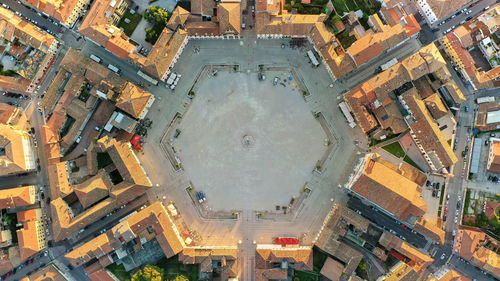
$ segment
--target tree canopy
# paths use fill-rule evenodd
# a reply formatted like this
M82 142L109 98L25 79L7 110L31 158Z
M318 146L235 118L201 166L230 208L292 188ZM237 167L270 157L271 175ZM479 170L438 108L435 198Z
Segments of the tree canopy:
M146 265L145 267L137 271L132 277L131 281L162 281L163 279L163 269L153 265Z

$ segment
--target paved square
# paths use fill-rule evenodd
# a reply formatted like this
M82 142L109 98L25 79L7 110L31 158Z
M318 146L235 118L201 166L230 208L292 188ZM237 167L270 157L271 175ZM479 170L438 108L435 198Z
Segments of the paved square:
M194 99L179 125L181 133L174 141L173 145L181 159L186 174L196 189L205 192L208 205L214 210L267 210L274 209L276 205L287 206L292 196L300 193L305 182L309 180L316 164L326 150L325 142L326 136L318 121L314 117L298 90L287 83L286 87L279 84L274 86L272 82L274 76L269 75L267 81L258 81L256 74L230 73L220 71L216 77L205 77L200 83ZM281 81L289 75L283 72L280 76Z

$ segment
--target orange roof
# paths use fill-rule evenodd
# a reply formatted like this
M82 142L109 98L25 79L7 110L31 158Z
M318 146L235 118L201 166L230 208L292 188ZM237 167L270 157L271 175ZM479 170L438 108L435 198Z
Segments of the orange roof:
M31 205L35 203L35 186L24 186L20 187L3 189L0 190L0 209L16 208L18 207L27 206Z
M128 82L125 85L116 101L116 107L121 109L135 118L141 119L144 117L144 113L152 103L155 97L148 92L138 87L132 83Z
M380 54L384 51L380 43L371 33L367 33L367 34L359 39L355 42L348 48L347 47L347 52L351 55L358 66L362 65L371 59Z
M50 264L45 267L33 273L22 279L20 280L23 281L68 281L55 266L51 264Z
M5 103L0 103L0 123L5 124L9 124L15 116L19 111L20 110L16 107L11 105L3 104Z
M221 34L226 33L233 33L240 34L240 2L221 2L218 6L218 12L217 17L219 21L219 30Z
M19 17L9 10L8 10L0 6L0 33L5 39L9 41L13 41L14 37L27 44L28 45L45 52L48 52L50 45L55 41L55 37L45 32L36 26L29 22L25 21Z
M480 245L486 238L486 234L478 229L468 228L462 227L462 229L459 229L456 239L457 241L455 245L456 249L460 256L469 261Z
M70 17L74 11L79 9L78 5L83 1L79 0L25 0L31 5L39 9L39 10L60 21L67 24L72 24Z
M409 37L417 33L421 30L421 26L418 23L413 14L410 15L405 17L406 24L404 27L405 30L408 37Z
M420 197L422 189L417 184L399 173L397 168L388 162L379 160L379 155L373 155L367 157L363 172L360 176L354 183L350 189L368 199L390 212L403 221L407 219L410 214L419 217L424 215L427 209L426 202Z
M17 230L17 234L19 246L21 260L25 260L38 252L44 248L45 246L44 229L40 221L30 221L23 224L23 229Z

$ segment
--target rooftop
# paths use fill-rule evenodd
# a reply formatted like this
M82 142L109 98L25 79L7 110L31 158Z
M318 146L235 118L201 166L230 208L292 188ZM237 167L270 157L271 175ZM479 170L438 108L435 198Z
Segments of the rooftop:
M420 197L422 190L417 184L404 176L399 169L388 162L384 162L380 161L380 156L376 155L367 156L363 172L353 184L350 190L352 190L383 208L392 213L398 218L404 221L411 215L417 217L421 217L427 211L427 206L424 200Z

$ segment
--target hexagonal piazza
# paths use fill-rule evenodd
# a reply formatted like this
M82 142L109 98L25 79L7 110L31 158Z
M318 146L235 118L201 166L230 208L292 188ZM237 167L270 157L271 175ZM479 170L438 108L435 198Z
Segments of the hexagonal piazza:
M273 209L277 206L287 206L293 196L298 195L304 185L310 178L313 170L326 150L325 141L327 136L304 101L302 95L294 81L287 78L291 75L286 72L266 73L270 78L264 81L259 81L256 74L234 73L219 71L218 76L203 76L195 86L196 96L177 128L182 132L172 143L180 158L186 174L196 189L204 192L208 200L207 204L214 210L266 210ZM275 86L271 77L280 77L280 82Z

